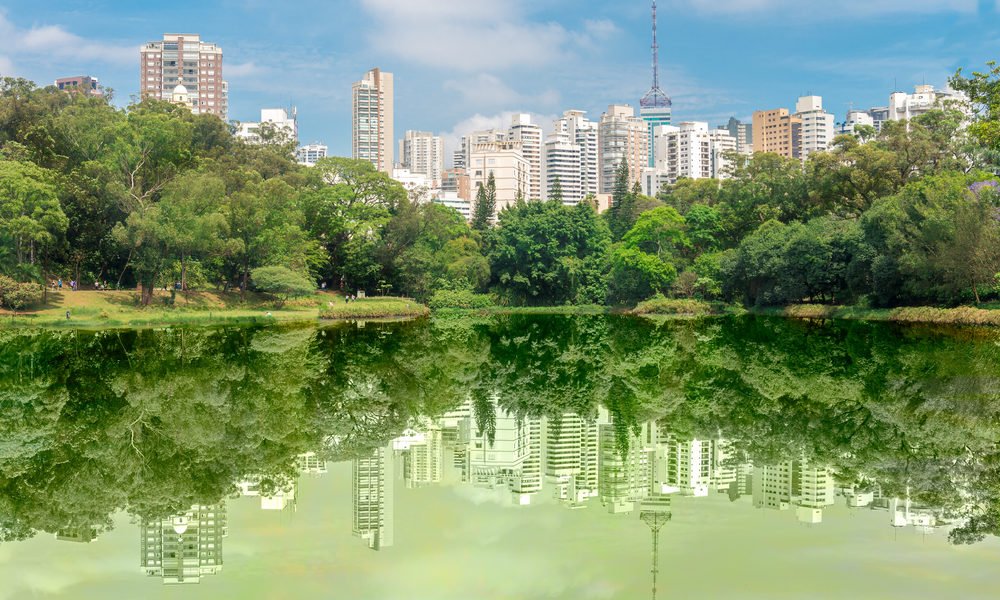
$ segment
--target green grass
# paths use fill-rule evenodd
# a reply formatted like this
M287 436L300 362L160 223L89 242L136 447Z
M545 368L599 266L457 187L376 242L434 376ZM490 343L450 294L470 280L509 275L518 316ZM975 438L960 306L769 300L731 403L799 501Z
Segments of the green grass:
M161 290L156 293L149 307L139 307L137 291L85 291L73 292L65 289L57 292L49 291L46 304L16 314L0 310L0 327L84 329L143 328L171 325L188 326L234 325L309 322L314 323L322 316L330 319L387 318L418 316L427 313L427 309L412 301L390 298L376 298L352 302L346 306L341 295L331 292L318 292L314 295L289 301L279 307L272 297L251 293L242 296L238 293L192 292L187 295L177 294L173 305L169 305L170 293ZM70 311L70 320L66 319L66 311ZM412 306L401 309L408 301Z
M987 308L964 307L950 308L918 307L905 307L889 309L877 309L846 306L808 305L754 309L755 314L771 315L804 319L836 319L909 323L955 325L1000 326L1000 306L983 305Z
M640 303L628 313L635 315L665 315L688 316L703 316L713 314L713 306L707 302L693 299L669 299L660 295Z
M510 315L524 314L529 315L586 315L607 314L612 310L608 307L599 305L572 305L550 306L497 306L465 309L461 308L442 308L434 310L435 317Z
M319 317L325 320L412 318L429 315L430 311L427 307L412 299L392 297L372 297L346 302L341 297L330 301L319 309Z

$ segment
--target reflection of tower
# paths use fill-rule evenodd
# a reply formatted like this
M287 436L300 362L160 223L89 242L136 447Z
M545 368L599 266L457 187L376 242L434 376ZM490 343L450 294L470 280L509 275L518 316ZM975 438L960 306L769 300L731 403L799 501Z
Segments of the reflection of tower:
M319 475L326 474L328 471L326 462L314 452L307 452L296 456L296 467L299 472L305 474Z
M354 514L353 533L368 542L370 548L376 550L393 546L393 504L394 472L393 453L390 447L376 448L368 457L353 460L353 488Z
M408 450L404 456L404 478L408 487L418 487L423 485L440 483L442 479L443 459L443 451L442 428L432 424L425 433L420 434L406 444L406 450Z
M228 533L225 503L210 506L193 506L188 512L169 518L146 521L140 526L141 544L141 566L147 575L162 577L164 583L199 583L202 575L215 574L223 568L222 540Z
M811 466L806 460L796 460L774 465L755 467L753 479L753 502L755 507L782 510L796 506L796 516L800 521L808 523L822 523L823 508L835 504L833 473L827 468Z
M519 504L529 504L531 495L542 491L542 467L541 453L542 449L541 420L537 418L526 418L523 424L528 433L528 451L519 473L515 478L511 486L515 502Z
M684 441L675 440L671 435L669 441L663 445L665 473L661 491L666 492L679 492L685 495L703 497L708 495L708 487L712 477L712 455L714 445L713 441L696 439Z
M640 508L640 519L651 529L652 547L652 564L651 568L652 582L652 596L653 600L657 599L658 561L658 552L659 530L672 518L670 496L660 494L656 494L643 501Z

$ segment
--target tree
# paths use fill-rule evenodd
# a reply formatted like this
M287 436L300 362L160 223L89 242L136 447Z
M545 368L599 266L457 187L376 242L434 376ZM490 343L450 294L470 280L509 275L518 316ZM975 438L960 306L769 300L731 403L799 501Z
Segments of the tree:
M33 164L0 159L0 238L7 237L14 246L16 264L36 265L39 251L49 248L65 233L68 222L59 202L54 181L54 174Z
M561 203L563 200L563 191L560 177L556 176L549 194L549 200L555 202Z
M971 107L975 114L975 121L969 128L969 132L978 143L990 153L993 164L997 164L1000 153L1000 68L996 61L988 61L986 71L974 71L966 78L961 68L949 82L953 88L966 94L971 102Z
M619 241L631 228L635 221L636 215L635 205L636 197L629 189L629 168L627 160L623 159L616 172L610 207L606 214L608 225L612 235L612 240Z
M609 282L609 298L613 303L632 304L650 297L657 293L667 293L677 276L676 268L669 262L663 260L653 254L643 252L637 248L620 245L612 252Z
M476 199L474 203L471 224L472 228L479 231L484 231L488 229L495 213L495 204L491 204L486 189L486 185L479 185L477 189Z
M608 228L589 205L581 204L572 207L550 202L530 202L514 205L501 213L489 253L491 274L498 292L517 304L598 303L606 294L604 283L609 242Z
M306 296L315 292L316 286L310 279L283 266L267 266L254 269L251 276L254 284L258 289L278 298L277 306L280 308L288 298Z
M166 187L160 205L160 213L164 221L164 236L175 257L180 261L180 281L182 290L188 290L187 268L192 257L205 256L214 251L221 251L222 241L225 235L226 221L221 209L224 203L225 192L224 181L211 175L190 172L177 178Z
M636 249L655 256L661 260L673 260L675 256L691 247L685 229L685 219L673 208L665 206L646 212L639 216L634 225L624 236L622 240L623 246Z

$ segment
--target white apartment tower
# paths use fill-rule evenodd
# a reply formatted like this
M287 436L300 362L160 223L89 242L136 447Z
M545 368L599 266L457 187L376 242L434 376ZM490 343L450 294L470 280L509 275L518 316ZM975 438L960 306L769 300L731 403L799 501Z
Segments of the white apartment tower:
M544 472L546 481L553 485L556 499L576 505L599 494L599 430L596 420L584 418L575 414L569 413L561 416L558 421L549 418L546 423L545 440L545 459Z
M599 126L599 143L600 193L612 193L617 171L622 162L626 160L629 170L629 186L640 180L643 171L648 163L648 123L637 117L633 108L627 105L611 105L601 119Z
M553 121L553 130L546 141L544 156L545 199L550 198L555 180L558 176L563 192L563 202L567 204L575 204L589 195L595 195L600 192L599 181L600 177L599 160L598 126L586 118L584 111L570 110L565 112L561 118Z
M299 164L307 166L314 166L320 159L328 157L328 146L316 143L318 144L310 144L299 147L296 152L296 159Z
M276 143L280 144L289 143L298 144L297 109L293 106L290 112L283 108L277 108L261 109L260 114L260 121L240 123L235 136L249 143L256 144ZM264 123L269 126L262 130ZM264 131L267 129L271 129L265 135Z
M540 200L543 196L541 181L542 163L542 145L543 135L541 127L531 122L530 114L515 114L512 118L512 123L507 136L508 140L520 143L523 156L529 165L529 175L527 185L524 191L525 200Z
M413 174L426 176L435 188L440 186L444 162L444 151L442 138L429 132L415 131L406 131L403 138L399 143L399 155L402 167Z
M823 109L822 96L803 96L797 100L795 116L801 120L800 157L804 162L811 154L829 149L834 137L835 118L833 114L827 112Z
M643 192L648 195L655 195L663 185L676 183L677 179L722 179L727 177L730 164L729 154L736 152L738 145L737 139L725 129L710 129L706 122L683 122L676 126L660 126L655 129L655 136L652 142L656 147L656 163L653 169L643 170L642 184Z
M948 88L937 90L931 85L917 85L913 94L902 92L895 92L889 96L888 119L894 121L911 120L934 109L949 106L958 108L969 115L968 99L965 94Z
M374 449L370 455L353 461L353 534L367 541L369 548L376 550L392 546L394 541L394 454L391 446Z
M393 75L376 68L367 73L363 79L353 84L352 93L352 155L353 159L370 161L378 171L391 175L394 164L394 108Z
M225 502L210 506L198 505L183 513L173 517L143 521L140 527L140 539L141 567L147 576L160 577L167 584L198 584L203 575L214 574L223 569L222 539L228 535L226 508Z
M140 48L140 99L152 98L169 102L173 100L175 91L183 90L188 104L194 114L214 114L224 121L228 120L228 84L223 78L223 52L221 47L213 43L203 42L198 34L164 34L163 40L150 42Z

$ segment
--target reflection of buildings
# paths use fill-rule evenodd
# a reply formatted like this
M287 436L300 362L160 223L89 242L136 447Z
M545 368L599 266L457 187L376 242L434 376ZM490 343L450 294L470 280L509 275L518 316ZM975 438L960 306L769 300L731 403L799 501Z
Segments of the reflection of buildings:
M655 458L654 446L651 442L655 442L655 422L642 425L638 435L627 425L616 423L602 410L599 428L599 493L602 505L608 508L609 512L616 513L630 512L634 510L636 502L649 495L651 488L651 479Z
M596 420L583 418L574 414L563 414L558 421L551 419L546 421L545 442L545 482L553 485L555 498L575 505L598 495L599 483L599 428Z
M149 577L162 577L164 583L199 583L202 575L214 574L221 570L223 565L222 540L228 533L225 502L210 506L194 506L186 512L173 517L143 522L140 527L141 543L141 567Z
M393 545L394 458L391 446L376 449L367 457L353 460L353 533L368 542L370 548L377 550Z
M275 482L265 486L262 477L252 476L246 480L237 484L240 496L249 497L259 497L261 510L280 511L290 507L295 510L296 502L297 482L289 481L279 486ZM273 485L275 489L266 489Z
M321 458L314 452L308 452L296 456L296 469L303 474L320 475L328 473L326 461Z
M913 506L908 494L906 499L894 498L889 501L889 508L890 522L893 527L901 528L905 527L912 526L918 531L924 533L933 533L938 523L936 515L930 509L918 508Z
M75 526L65 528L60 530L55 534L55 538L60 541L66 541L80 543L88 543L94 541L98 535L97 528L89 525Z
M397 451L404 451L403 460L403 475L408 487L417 487L429 484L439 484L442 480L442 475L444 459L443 448L443 433L441 428L435 424L430 424L426 426L427 431L422 433L410 430L400 437L393 441L393 449Z
M807 461L798 460L785 462L778 465L759 466L755 468L753 480L753 502L755 507L777 510L787 510L795 505L797 518L805 523L818 523L822 522L823 508L834 504L834 481L832 473L829 469L810 465Z

